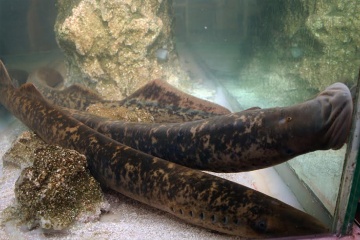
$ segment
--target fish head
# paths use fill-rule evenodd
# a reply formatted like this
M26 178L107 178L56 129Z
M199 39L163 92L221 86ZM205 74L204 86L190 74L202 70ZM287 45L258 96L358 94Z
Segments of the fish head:
M351 93L349 89L345 84L341 83L334 83L318 95L317 99L320 103L322 107L321 112L323 116L324 122L324 134L322 138L322 142L329 148L334 149L338 149L342 147L348 138L351 126L353 110L353 101Z
M292 207L275 199L271 200L270 197L264 201L262 205L257 204L255 207L251 207L247 214L246 220L248 221L243 224L239 223L239 231L242 231L241 235L248 237L261 239L270 238L276 238L287 237L323 235L329 233L329 229L317 219L310 215L302 211Z
M250 225L253 230L258 234L260 238L270 237L273 238L284 237L305 236L329 233L329 229L323 225L320 221L313 217L299 210L292 208L278 206L277 211L270 214L265 214L255 219Z
M282 141L277 144L278 151L289 158L297 156L301 154L317 150L340 149L345 143L349 135L351 125L353 109L353 103L351 93L347 86L341 83L335 83L324 90L315 98L300 104L289 107L278 109L278 114L272 116L273 123L277 132L273 134L278 134L282 136Z

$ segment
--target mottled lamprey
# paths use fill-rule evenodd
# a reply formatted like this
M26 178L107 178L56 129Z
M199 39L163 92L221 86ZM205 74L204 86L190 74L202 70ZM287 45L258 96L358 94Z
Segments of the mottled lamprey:
M160 123L160 122L173 123L199 120L215 116L218 116L230 113L229 110L219 105L195 97L185 93L173 87L169 84L160 80L155 80L150 82L138 90L128 97L120 101L112 101L104 100L95 93L81 86L76 84L62 90L55 89L48 83L50 79L44 79L37 76L30 76L30 82L34 83L43 96L53 104L70 109L75 109L83 111L87 109L91 105L100 103L104 108L115 109L120 107L144 109L150 113L154 118L155 122ZM49 73L46 75L58 75L53 69L48 69Z
M302 154L317 150L338 149L345 143L350 129L353 105L350 91L344 84L336 83L327 88L313 99L293 106L279 108L261 109L257 108L235 113L230 113L220 106L194 97L181 92L162 81L156 80L151 82L127 98L119 102L104 101L80 88L76 87L82 94L75 97L74 87L60 91L39 85L49 100L66 107L81 110L95 101L103 102L105 107L128 106L145 107L151 109L157 123L139 123L111 120L83 112L63 108L63 111L97 131L121 143L149 154L187 167L216 172L234 172L255 170L272 166L283 162ZM173 123L163 122L167 120L160 117L170 116L178 122Z
M122 144L101 134L78 121L46 101L30 82L17 89L14 88L3 64L0 61L0 101L10 112L38 134L47 143L59 145L66 148L74 149L85 155L88 160L88 166L92 174L101 184L132 198L144 203L163 210L193 224L224 233L251 238L260 238L296 236L327 232L326 228L316 219L305 213L285 204L278 200L236 183L157 158ZM323 132L325 136L330 130L330 136L339 126L330 124ZM325 116L332 116L332 106L326 112ZM284 124L291 121L281 118L277 120ZM338 91L337 86L334 91L331 87L328 92ZM332 99L334 94L329 94L328 98ZM270 132L274 129L265 129ZM327 101L330 106L332 101ZM343 117L340 112L338 117ZM333 118L331 122L337 122ZM338 146L340 142L333 145ZM244 131L248 131L245 127Z

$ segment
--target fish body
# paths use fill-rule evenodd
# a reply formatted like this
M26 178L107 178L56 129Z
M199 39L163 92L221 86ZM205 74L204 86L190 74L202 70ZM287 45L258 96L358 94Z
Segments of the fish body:
M10 79L1 61L0 64L0 103L6 107L10 112L41 137L45 142L76 150L87 157L89 169L93 176L103 185L141 202L168 212L190 223L220 232L250 238L263 238L306 235L320 233L324 233L328 231L317 219L278 200L246 187L227 180L166 161L141 152L119 143L97 132L66 114L46 101L31 83L26 84L16 90L11 84Z
M173 87L169 84L158 79L150 82L126 98L120 101L104 100L96 93L77 84L68 87L64 89L60 89L52 87L53 83L52 78L58 79L60 74L52 69L41 68L30 75L28 82L32 82L39 90L45 98L55 105L67 108L83 111L87 110L92 105L97 104L101 104L104 108L113 109L120 107L133 108L145 110L153 116L155 122L180 122L198 120L230 113L229 110L219 105L193 96L185 93Z
M70 115L99 132L117 141L151 155L185 166L192 168L217 172L234 172L249 171L269 167L286 161L299 155L317 150L339 149L345 142L350 130L353 107L351 94L347 86L341 83L335 83L327 88L313 99L293 106L277 108L247 110L240 112L210 117L201 120L175 123L140 123L111 120L79 111L66 110Z
M120 106L133 107L149 110L155 118L155 123L137 123L111 120L76 110L62 109L73 117L99 132L121 143L149 154L187 167L218 172L232 172L249 171L268 167L281 163L299 155L317 150L338 149L345 143L350 129L353 106L350 92L347 86L341 83L336 83L330 86L313 99L296 105L285 107L264 109L256 108L236 113L231 113L226 109L218 105L192 96L182 92L163 81L155 80L150 82L122 101L105 101L95 94L81 86L75 85L61 91L54 89L47 83L51 79L36 79L32 79L50 101L63 107L81 110L97 102L101 102L105 108L115 108ZM32 74L37 76L41 74Z

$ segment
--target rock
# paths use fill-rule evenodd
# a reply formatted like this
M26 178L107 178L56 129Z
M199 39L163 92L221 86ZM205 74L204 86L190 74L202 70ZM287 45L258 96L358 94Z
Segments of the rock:
M306 21L306 27L315 39L319 42L322 47L322 51L318 54L304 60L300 70L302 78L309 79L309 82L319 88L323 88L337 81L343 81L343 79L355 79L357 75L360 62L357 52L360 46L360 7L357 0L335 1L334 0L329 3L316 4L316 8L312 11ZM310 68L315 68L317 71L309 71Z
M270 21L264 27L268 29L276 29L273 33L273 45L278 58L283 61L278 64L284 66L288 69L288 75L292 75L305 82L307 86L315 89L320 90L333 83L338 81L342 81L352 85L357 76L360 60L357 52L360 47L360 6L357 0L338 1L334 0L314 4L314 1L308 0L303 1L295 0L281 0L275 8L279 8L278 12L271 16L271 10L268 17L274 20L275 24ZM293 56L301 56L301 59Z
M55 26L57 40L66 55L68 68L69 83L81 82L96 89L104 98L119 100L127 96L150 80L159 78L169 80L176 85L181 73L174 47L171 31L171 0L128 0L124 1L112 0L79 0L75 1L69 0L57 1L58 9L58 15ZM168 61L157 61L157 51L165 46L168 52Z
M19 168L23 169L27 167L32 166L34 161L34 157L33 150L39 147L43 147L45 143L38 137L32 132L28 131L24 131L13 143L11 148L5 153L2 160L3 160L4 165L11 164Z
M16 204L5 211L7 214L7 221L14 220L22 224L25 223L28 228L40 227L46 229L60 230L66 228L75 221L87 222L98 219L103 209L108 210L109 204L104 199L99 183L91 176L87 168L87 162L84 156L73 150L64 149L58 146L47 145L32 133L26 131L15 143L7 154L7 162L11 161L17 165L24 166L23 159L18 162L19 156L28 160L25 165L29 165L33 159L33 165L24 168L15 185L15 190Z

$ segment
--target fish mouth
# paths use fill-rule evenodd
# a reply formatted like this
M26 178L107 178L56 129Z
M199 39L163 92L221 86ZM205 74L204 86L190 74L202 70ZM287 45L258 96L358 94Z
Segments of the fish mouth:
M334 83L321 92L313 99L303 103L287 108L283 115L289 117L289 121L282 117L277 126L283 130L281 131L291 133L291 136L286 141L282 141L281 150L282 154L290 158L305 153L318 150L339 149L346 143L349 135L352 121L353 109L353 103L352 96L348 87L341 83Z
M347 140L350 130L352 120L353 108L353 104L352 97L351 93L349 89L345 84L339 83L334 83L328 87L322 92L317 96L317 100L321 103L321 112L323 116L323 119L326 119L325 124L325 133L322 140L326 143L327 147L335 150L340 148L344 145Z
M267 238L301 237L310 236L320 235L324 235L329 233L329 228L327 227L317 219L310 215L297 209L293 208L292 209L280 207L273 215L269 215L264 218L260 218L256 221L253 227L257 232L263 231Z

